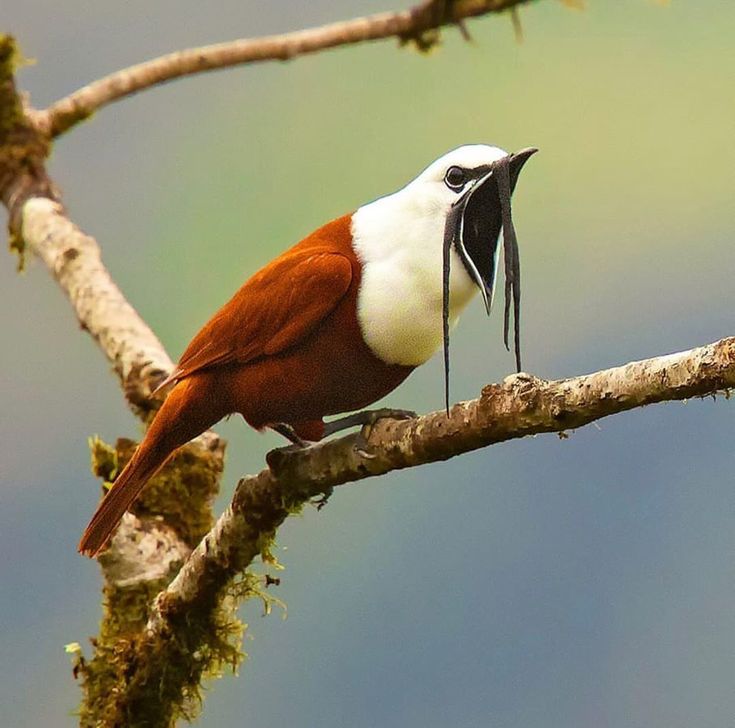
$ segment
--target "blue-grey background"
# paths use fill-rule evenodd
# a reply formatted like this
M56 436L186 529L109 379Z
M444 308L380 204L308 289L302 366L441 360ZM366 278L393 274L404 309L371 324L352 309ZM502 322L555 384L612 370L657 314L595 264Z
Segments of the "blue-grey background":
M50 166L74 220L99 240L112 275L176 358L201 324L256 268L321 223L403 184L436 156L461 143L483 141L514 149L535 144L542 150L523 172L514 203L524 274L523 333L526 369L545 377L565 376L689 347L733 333L733 241L735 5L718 1L657 3L647 0L591 1L583 14L548 0L520 9L526 41L517 44L507 15L471 22L472 45L449 29L442 49L426 58L389 42L181 80L109 107L59 141ZM290 520L279 535L279 557L287 567L277 594L289 604L288 619L261 618L258 604L247 605L249 659L238 677L217 681L207 695L201 726L507 727L721 728L735 721L735 489L733 485L733 404L721 398L654 407L603 421L564 440L549 435L501 445L447 462L341 488L325 510ZM20 277L8 255L0 269L0 702L3 726L72 726L78 695L63 644L94 635L99 612L99 574L94 564L76 555L75 545L99 492L88 468L87 438L140 434L100 353L80 329L60 292L37 261ZM21 71L20 82L41 107L106 72L181 47L317 24L408 4L384 0L288 2L162 0L158 2L4 1L0 21L37 63ZM512 370L513 360L502 348L498 314L488 323L478 303L465 317L453 338L455 399L471 397ZM250 431L234 418L219 428L230 441L222 507L240 473L257 471L276 439ZM441 368L433 360L388 399L388 403L428 411L442 404Z

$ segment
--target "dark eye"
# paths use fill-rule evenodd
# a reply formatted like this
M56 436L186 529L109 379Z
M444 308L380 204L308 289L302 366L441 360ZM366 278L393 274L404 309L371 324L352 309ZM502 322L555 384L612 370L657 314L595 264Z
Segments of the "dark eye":
M444 180L446 185L451 189L457 191L462 188L467 180L467 176L465 170L457 166L452 166L446 172Z

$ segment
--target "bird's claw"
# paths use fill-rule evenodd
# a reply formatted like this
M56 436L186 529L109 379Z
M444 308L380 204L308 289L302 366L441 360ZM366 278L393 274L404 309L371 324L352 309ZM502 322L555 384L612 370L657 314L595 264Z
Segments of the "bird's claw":
M411 410L384 408L380 408L367 413L367 417L356 437L355 443L353 447L355 452L364 459L375 459L376 453L372 452L369 443L369 438L376 423L382 419L389 419L402 420L413 419L417 417L417 413Z
M294 454L302 451L309 446L308 444L304 445L294 443L289 445L273 449L266 453L266 462L271 471L275 472L278 469Z
M333 487L328 487L319 497L312 501L312 502L316 507L319 512L328 502L333 493Z

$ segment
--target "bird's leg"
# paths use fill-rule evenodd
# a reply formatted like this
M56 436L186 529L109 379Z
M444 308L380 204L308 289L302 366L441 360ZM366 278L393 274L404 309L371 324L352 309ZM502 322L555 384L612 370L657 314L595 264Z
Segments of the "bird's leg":
M268 426L271 429L287 438L292 443L289 445L273 449L266 454L266 461L271 470L275 472L278 468L290 455L303 450L309 447L310 443L298 436L292 426L285 423L275 423Z
M293 428L289 425L285 423L275 423L269 426L271 429L285 437L293 444L282 449L287 449L291 450L296 449L302 449L308 447L309 443L298 436Z
M374 410L366 410L354 413L325 423L324 428L324 437L329 436L337 432L357 426L372 426L380 419L386 418L399 419L412 419L418 416L415 411L391 408L379 408Z
M368 440L373 427L377 421L384 418L399 419L413 419L418 415L415 411L390 408L380 408L373 410L365 410L342 417L324 424L324 437L346 429L357 426L362 426L355 443L355 449L361 456L369 459L375 456L369 452Z
M384 418L401 419L413 419L418 415L415 411L390 408L380 408L373 410L365 410L345 416L324 424L324 431L322 436L326 437L352 427L362 426L357 436L354 448L356 452L366 459L370 459L375 456L370 453L368 440L373 427L377 421ZM296 434L292 426L285 423L275 423L268 426L286 438L293 444L275 449L266 454L266 460L271 470L276 470L284 458L311 445ZM327 502L325 497L322 505Z
M276 423L268 427L287 438L293 444L275 449L267 453L266 457L266 461L272 470L277 469L283 457L304 449L310 447L311 443L300 438L296 433L293 427L285 423ZM320 510L326 505L329 498L332 494L333 488L329 487L316 499L311 502Z

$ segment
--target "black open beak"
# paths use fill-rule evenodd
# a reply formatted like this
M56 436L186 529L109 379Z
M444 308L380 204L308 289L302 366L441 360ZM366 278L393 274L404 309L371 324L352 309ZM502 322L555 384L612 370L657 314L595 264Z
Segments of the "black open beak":
M452 222L455 226L454 246L468 272L480 289L487 313L490 313L496 277L500 245L499 237L502 227L502 209L498 185L499 170L494 166L471 183L454 204L461 207L461 214ZM526 161L539 150L533 148L529 148L510 155L507 163L510 189L512 195L520 172Z
M521 170L527 160L539 150L535 148L527 148L497 161L485 169L479 170L477 178L471 181L453 204L446 221L444 234L443 297L443 323L445 382L445 402L448 413L449 407L449 291L450 251L453 246L468 273L478 286L482 294L486 309L490 314L497 269L500 233L503 229L505 277L504 342L509 349L508 341L511 301L513 306L515 353L517 370L521 372L520 337L520 268L517 242L511 215L510 199Z

